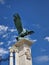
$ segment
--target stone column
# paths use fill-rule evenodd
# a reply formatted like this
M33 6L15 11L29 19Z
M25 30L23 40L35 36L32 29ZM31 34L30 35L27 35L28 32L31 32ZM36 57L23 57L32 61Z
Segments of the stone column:
M19 65L19 54L18 49L15 49L15 65Z
M10 49L10 65L13 65L13 49Z

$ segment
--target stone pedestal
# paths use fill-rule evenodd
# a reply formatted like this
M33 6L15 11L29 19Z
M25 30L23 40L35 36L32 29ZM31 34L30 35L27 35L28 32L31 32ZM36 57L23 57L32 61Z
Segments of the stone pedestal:
M32 42L28 40L24 39L23 39L19 41L14 45L14 47L15 45L18 50L18 54L19 58L18 62L19 60L19 65L32 65L32 61L31 52L30 46L32 45ZM15 62L17 63L17 61ZM19 48L17 48L17 47L18 47ZM16 64L16 65L17 65L18 64Z

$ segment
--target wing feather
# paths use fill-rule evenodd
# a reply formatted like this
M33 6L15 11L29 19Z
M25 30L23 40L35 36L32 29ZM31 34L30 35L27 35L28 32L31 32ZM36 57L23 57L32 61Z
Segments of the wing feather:
M15 16L14 14L14 23L17 29L19 35L23 30L21 20L20 16L18 15L20 14L16 14Z

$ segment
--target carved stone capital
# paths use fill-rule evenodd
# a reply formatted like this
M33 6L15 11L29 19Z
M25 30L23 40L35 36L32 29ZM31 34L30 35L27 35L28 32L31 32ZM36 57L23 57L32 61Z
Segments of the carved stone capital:
M14 51L13 50L11 47L10 52L10 53Z

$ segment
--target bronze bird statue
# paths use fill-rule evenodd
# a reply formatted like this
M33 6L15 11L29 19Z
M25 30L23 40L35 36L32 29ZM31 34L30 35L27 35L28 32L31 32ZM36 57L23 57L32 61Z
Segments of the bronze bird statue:
M18 36L16 37L17 41L18 41L20 37L22 38L33 33L34 33L34 31L26 30L27 29L24 30L22 26L21 19L18 13L16 14L14 14L14 23L16 27L18 32Z

